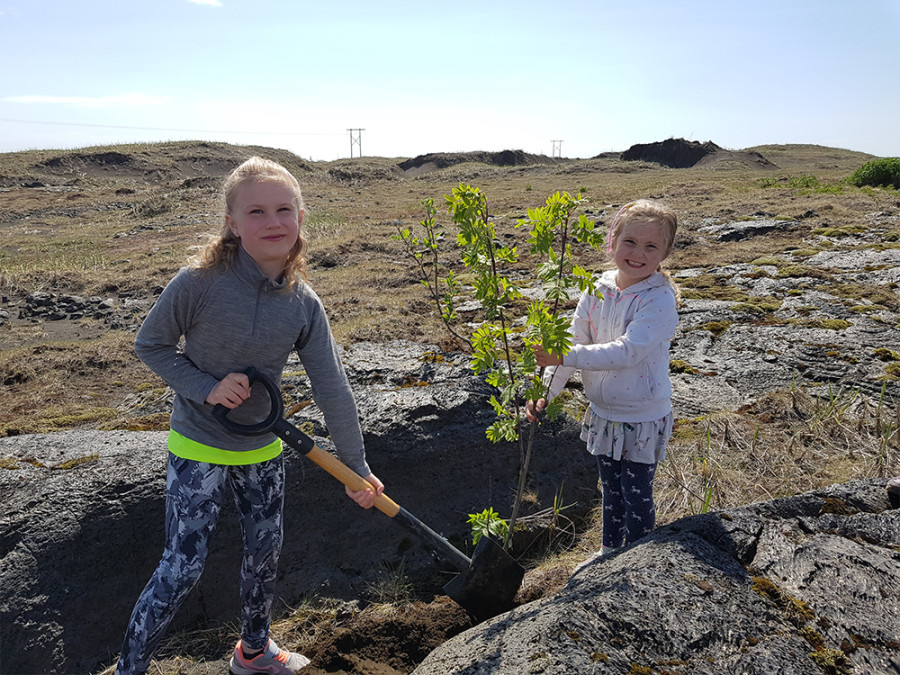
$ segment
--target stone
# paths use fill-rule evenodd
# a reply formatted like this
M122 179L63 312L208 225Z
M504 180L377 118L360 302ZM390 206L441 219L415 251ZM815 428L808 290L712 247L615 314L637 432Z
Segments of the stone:
M0 455L7 467L0 472L0 619L3 629L0 657L4 673L90 672L118 652L134 602L158 563L163 545L166 432L78 431L0 438ZM492 390L470 372L465 359L408 342L385 345L360 344L345 353L344 363L359 405L369 462L393 499L469 556L473 548L466 514L492 507L508 515L517 477L519 449L511 444L492 445L484 436L492 414L487 400ZM402 565L409 580L424 591L437 593L455 571L436 559L432 550L377 510L363 511L347 498L342 485L289 447L285 452L287 477L285 539L279 570L277 607L296 606L312 594L348 601L362 597L386 565ZM596 493L596 467L578 439L574 420L549 423L536 442L532 467L537 510L551 505L558 489L573 517L587 512ZM238 584L241 546L234 507L226 502L203 577L178 614L170 630L238 620ZM319 409L311 402L289 419L312 433L321 448L332 449ZM284 376L285 391L302 405L311 395L298 361L290 362ZM157 399L147 405L169 407Z
M900 511L890 508L883 478L832 486L794 497L685 518L658 529L631 546L597 558L576 573L557 595L529 603L470 629L438 647L414 671L415 675L469 674L518 675L523 673L658 672L727 675L735 673L784 673L818 675L823 672L895 675L900 667Z

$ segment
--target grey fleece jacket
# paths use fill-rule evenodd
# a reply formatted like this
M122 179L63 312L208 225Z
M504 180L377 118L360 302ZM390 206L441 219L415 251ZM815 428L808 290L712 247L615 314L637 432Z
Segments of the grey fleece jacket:
M337 350L322 303L313 290L304 284L289 292L266 277L243 248L229 271L182 268L165 288L138 332L135 347L137 355L176 392L170 423L173 430L194 441L224 450L239 451L258 449L276 440L274 435L240 436L227 432L211 413L213 407L204 401L217 382L230 372L242 372L251 365L280 386L283 370L291 350L296 349L311 384L314 399L322 411L332 439L342 461L362 477L369 474L356 404ZM266 398L252 396L234 412L248 414L255 407L268 408Z

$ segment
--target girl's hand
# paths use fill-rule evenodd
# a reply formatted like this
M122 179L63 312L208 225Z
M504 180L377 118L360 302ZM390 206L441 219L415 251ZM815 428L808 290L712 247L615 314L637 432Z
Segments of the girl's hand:
M220 404L229 409L232 409L238 406L250 396L250 386L249 379L245 373L229 373L213 387L206 399L206 402L215 405Z
M532 345L532 349L535 354L537 362L540 367L557 366L562 365L563 362L561 356L554 354L552 355L544 350L542 345Z
M547 402L545 398L540 398L536 402L531 400L527 401L525 409L526 417L529 422L533 422L538 421L542 413L546 406Z
M376 496L382 494L385 488L382 482L372 473L365 477L365 480L376 490L374 491L368 488L360 491L352 491L345 485L345 491L347 495L363 508L370 509L374 504Z

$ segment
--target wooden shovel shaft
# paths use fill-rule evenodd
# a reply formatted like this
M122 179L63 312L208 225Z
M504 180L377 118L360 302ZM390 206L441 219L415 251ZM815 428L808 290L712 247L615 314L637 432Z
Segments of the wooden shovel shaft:
M358 491L368 488L375 491L373 486L337 458L321 448L308 436L281 417L274 424L272 429L282 439L338 480L352 491ZM375 507L427 543L440 556L460 571L468 570L471 560L441 536L383 493L375 498Z
M354 492L370 488L374 494L376 490L373 486L331 454L314 444L312 449L306 455L310 460L322 468ZM390 517L395 517L400 511L400 506L383 493L375 497L375 507Z
M337 458L319 447L310 436L303 433L296 427L281 417L274 423L273 430L280 438L302 452L312 461L338 480L352 491L359 491L368 488L375 492L375 488ZM376 495L375 507L390 517L395 517L400 510L399 506L385 494Z

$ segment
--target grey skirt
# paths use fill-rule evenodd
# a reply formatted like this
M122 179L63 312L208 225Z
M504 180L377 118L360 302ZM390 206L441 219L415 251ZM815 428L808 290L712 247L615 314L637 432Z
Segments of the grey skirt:
M672 433L674 424L674 416L672 412L657 420L642 422L616 422L599 417L589 406L584 417L580 438L587 443L587 449L590 454L611 457L616 460L625 459L632 462L647 464L658 463L665 458L667 445Z

